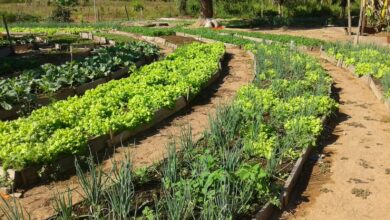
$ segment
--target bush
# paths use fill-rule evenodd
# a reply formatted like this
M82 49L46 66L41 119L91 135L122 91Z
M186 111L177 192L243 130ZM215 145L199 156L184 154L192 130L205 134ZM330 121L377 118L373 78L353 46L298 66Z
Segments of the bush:
M70 22L72 21L71 16L71 10L68 8L66 8L59 6L53 10L51 17L50 15L50 20L56 22Z
M18 13L4 12L0 11L0 17L1 17L4 15L8 23L16 22L36 22L40 20L40 17L35 16L23 13ZM2 24L3 23L2 18L0 20L0 24Z

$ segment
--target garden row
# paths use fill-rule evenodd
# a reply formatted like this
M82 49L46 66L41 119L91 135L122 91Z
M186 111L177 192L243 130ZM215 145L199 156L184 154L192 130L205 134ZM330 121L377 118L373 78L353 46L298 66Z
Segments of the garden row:
M350 43L333 43L309 38L283 35L279 35L265 34L257 32L235 31L228 31L226 30L218 31L210 29L189 29L179 28L176 33L183 33L187 36L191 36L220 41L230 44L243 46L255 42L263 42L268 43L277 42L284 43L297 48L305 50L316 48L321 50L322 55L327 54L333 58L328 60L345 68L360 77L364 76L365 80L372 89L379 99L383 100L390 108L390 103L387 98L390 94L390 49L372 45L353 45ZM162 32L157 31L153 34L158 34Z
M83 39L79 38L78 35L72 34L61 34L47 35L42 33L38 35L27 34L24 33L20 36L11 35L11 42L13 46L18 45L25 45L37 43L59 44L65 43L70 44L78 44L87 43ZM0 41L0 47L9 46L10 42L6 36L6 35L2 36L0 35L1 36ZM87 44L92 42L88 41Z
M14 45L19 45L31 43L37 40L36 39L34 36L30 35L25 35L27 36L17 37L12 37L11 39L11 43ZM9 41L7 37L5 35L3 36L0 35L0 48L5 46L9 45Z
M366 77L372 83L379 84L380 89L380 93L384 95L386 100L390 95L390 50L386 48L370 45L366 45L354 46L347 44L338 44L328 48L327 47L326 51L321 55L330 61L349 70L351 72L360 77Z
M21 25L9 27L9 31L12 33L33 34L39 34L52 35L60 33L67 34L77 34L81 32L89 32L93 31L97 29L96 27L88 26L72 26L72 25L60 27L59 28L60 24L56 23L52 25L39 25L35 26L31 24L27 24L26 26ZM0 27L0 32L4 33L7 31L2 27Z
M81 95L88 89L95 87L99 84L106 82L112 79L117 79L125 76L130 66L135 64L139 66L156 58L158 54L158 48L152 45L140 42L131 42L133 43L122 44L112 47L107 47L98 49L95 54L80 61L72 61L58 66L51 64L46 64L36 69L25 70L19 76L0 80L0 93L1 119L11 118L16 116L18 111L29 112L33 109L41 105L45 105L53 100L64 99L73 95Z
M154 167L132 171L130 161L123 161L114 169L107 181L100 181L96 178L87 178L82 172L78 173L86 201L74 210L71 205L57 206L58 217L65 218L71 215L90 216L97 218L107 218L124 219L133 216L149 219L237 219L253 217L260 208L269 203L281 206L280 196L283 186L297 159L309 148L314 146L323 128L323 118L329 116L338 105L329 97L331 80L315 59L280 44L260 44L249 44L245 47L256 54L258 72L253 84L241 88L232 103L219 107L215 116L210 118L209 127L199 141L192 140L191 130L183 130L180 140L168 144L168 155L166 159ZM105 176L91 164L89 174L93 177Z
M73 156L89 154L89 150L96 152L110 145L119 144L134 134L147 128L184 107L186 102L190 100L218 76L221 60L224 54L224 48L222 44L205 45L194 44L179 49L174 53L168 56L163 60L151 64L133 72L129 77L108 82L88 91L82 96L71 97L64 101L60 101L33 111L30 116L7 122L0 122L0 157L2 169L12 173L11 177L17 175L24 175L21 181L26 177L37 175L38 167L45 165L52 165L61 158L70 158L73 162Z
M128 32L135 33L147 36L156 36L173 35L177 32L182 32L190 34L200 35L204 37L204 38L213 39L217 36L214 35L224 35L228 37L224 38L227 40L226 43L231 43L236 42L238 46L246 40L241 41L244 36L247 40L260 39L288 44L293 42L297 45L312 47L320 47L328 44L327 42L320 40L311 38L295 36L287 35L266 34L259 32L242 31L232 30L216 30L205 28L201 28L195 29L179 27L177 28L156 28L134 27L117 27L119 30Z
M369 79L368 80L370 84L374 83L379 84L379 89L386 99L390 94L390 49L373 45L354 45L350 43L332 43L310 38L281 35L266 34L258 32L234 31L220 31L220 33L227 33L231 35L243 38L243 40L228 40L233 42L238 41L245 44L246 40L255 40L261 39L267 41L274 41L284 43L293 43L300 46L304 46L310 48L316 47L320 47L330 56L334 58L329 60L330 61L349 70L353 73L360 77L364 76L370 78L372 77L375 80ZM195 30L196 31L185 30L186 33L194 33L200 35L209 37L215 35L215 31L207 29L205 30L201 29L201 31ZM218 37L220 38L235 39L228 36L224 37Z
M258 74L256 80L252 85L242 88L231 105L221 107L214 118L210 122L210 129L205 132L204 139L198 143L192 142L188 134L179 143L181 150L178 154L171 150L167 160L162 166L161 195L154 215L168 220L177 217L181 219L239 219L245 217L253 217L259 209L269 202L281 207L280 195L287 177L296 161L308 147L313 147L322 130L322 117L329 116L336 106L335 102L329 97L330 79L322 68L314 59L280 45L259 44L252 48L257 57Z
M24 40L25 44L12 44L12 49L8 45L0 48L0 77L9 77L13 75L17 75L22 70L36 68L43 64L48 63L62 64L67 61L76 60L80 60L85 57L90 55L91 51L95 48L104 46L99 42L87 39L82 39L79 35L71 34L63 34L47 35L43 34L37 35L11 35L11 38L16 39L22 39L26 38L29 40ZM8 40L3 42L8 44Z

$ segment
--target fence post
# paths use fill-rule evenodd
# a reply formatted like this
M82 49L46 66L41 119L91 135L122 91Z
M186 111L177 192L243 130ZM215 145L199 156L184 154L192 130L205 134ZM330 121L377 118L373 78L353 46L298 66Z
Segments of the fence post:
M126 4L125 6L125 10L127 18L127 20L130 20L128 10Z
M9 46L12 54L14 54L14 50L13 48L12 41L9 31L5 16L6 15L2 15L3 22L6 30L7 36L7 38L9 42Z

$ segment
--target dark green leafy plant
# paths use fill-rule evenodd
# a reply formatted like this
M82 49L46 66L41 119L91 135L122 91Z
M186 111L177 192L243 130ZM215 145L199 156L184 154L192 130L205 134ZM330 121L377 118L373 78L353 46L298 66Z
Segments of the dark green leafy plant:
M82 61L78 62L74 61L57 66L52 64L46 64L37 69L31 70L27 70L17 77L0 80L0 104L2 108L9 110L15 105L24 105L26 110L30 106L34 105L33 101L41 94L50 94L54 93L60 89L66 87L73 87L101 78L108 76L112 72L119 68L133 65L137 62L148 57L156 56L158 53L158 48L152 45L140 42L132 42L130 43L122 44L112 47L102 48L96 51L95 55L86 58Z

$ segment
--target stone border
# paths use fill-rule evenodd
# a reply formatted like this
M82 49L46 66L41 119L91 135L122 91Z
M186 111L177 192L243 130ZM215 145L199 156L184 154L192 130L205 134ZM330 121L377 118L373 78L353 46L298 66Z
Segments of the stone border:
M256 76L257 72L258 72L257 59L255 54L251 51L247 50L246 52L251 58L254 62L253 63L253 70L254 76ZM252 83L255 78L255 77L254 77L253 76Z
M158 46L159 45L163 45L175 50L176 49L178 48L178 45L176 45L167 41L163 38L159 37L155 37L145 36L128 32L126 32L115 30L114 30L107 32L109 33L116 34L133 38L137 40L144 41ZM111 40L107 40L105 37L101 37L97 36L92 33L80 33L80 37L86 39L90 39L96 42L103 42L107 43L111 45L115 45L116 43L117 42Z
M93 156L94 155L101 152L106 149L112 148L121 144L125 141L139 133L157 125L163 120L169 117L188 106L191 100L187 100L183 95L176 100L174 109L162 108L154 112L154 116L151 122L140 126L137 128L116 133L112 133L90 138L88 141L89 150ZM66 156L59 159L49 166L36 165L25 168L21 170L7 169L5 172L0 165L0 176L5 176L6 174L13 183L12 188L16 189L19 188L28 188L38 183L42 180L46 178L51 174L55 172L59 174L74 169L74 159L77 157L73 155L71 156ZM221 73L221 63L225 56L225 54L220 58L218 71L214 72L209 80L202 88L202 90L213 84L219 77ZM194 98L197 94L193 94Z
M12 51L9 45L0 47L0 58L3 58L11 55L14 50L15 51L22 50L39 49L37 48L41 45L48 43L41 38L42 37L36 36L35 37L35 41L32 43L21 44L17 44L12 46L13 50L13 51Z
M355 74L356 67L352 65L348 65L344 63L342 59L337 60L336 58L328 55L325 51L321 50L320 55L320 57L335 65L344 69L348 71L353 78L357 79L370 88L370 89L377 99L383 103L388 111L389 113L390 111L390 98L386 97L381 86L376 83L375 82L372 76L368 74L361 77L357 76L356 72Z

